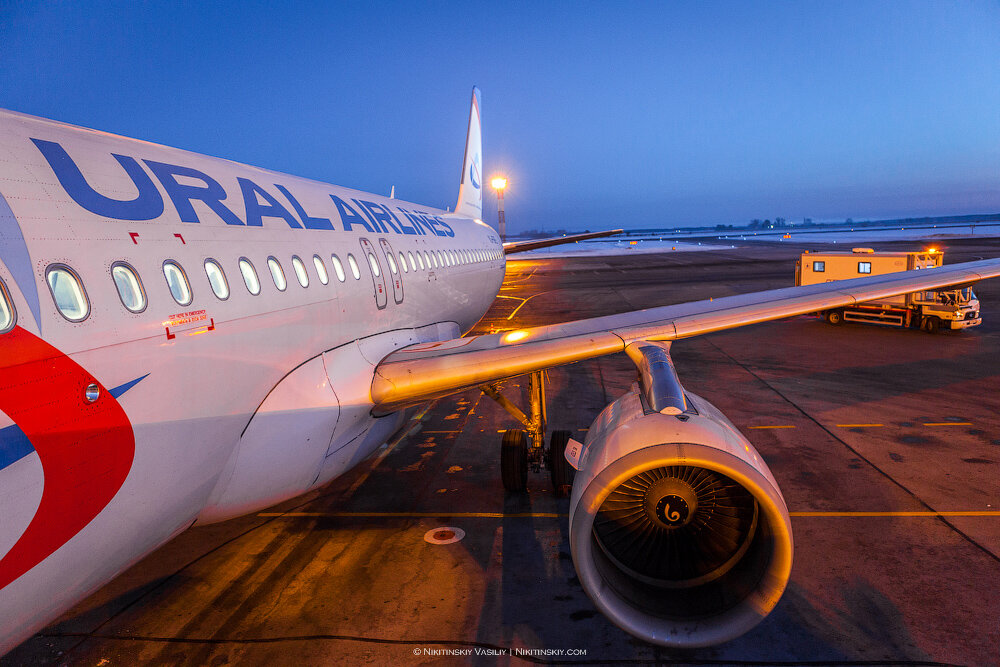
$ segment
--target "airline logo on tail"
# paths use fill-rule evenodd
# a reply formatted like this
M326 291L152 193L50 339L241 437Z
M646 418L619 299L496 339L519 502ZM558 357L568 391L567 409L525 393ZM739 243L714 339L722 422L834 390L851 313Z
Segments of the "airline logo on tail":
M480 180L481 182L480 173L480 157L478 152L474 157L471 163L469 177L474 188L480 189Z

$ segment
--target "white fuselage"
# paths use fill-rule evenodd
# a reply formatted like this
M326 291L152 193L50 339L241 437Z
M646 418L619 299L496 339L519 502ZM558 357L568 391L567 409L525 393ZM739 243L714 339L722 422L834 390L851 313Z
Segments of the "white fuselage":
M373 452L400 423L399 415L372 417L369 393L374 366L390 351L410 343L453 338L470 329L489 308L503 280L504 256L497 233L483 222L408 203L143 142L9 112L0 112L0 274L17 321L0 339L0 507L0 653L187 527L260 509L325 483ZM67 266L81 281L90 313L77 323L61 314L49 285L49 270ZM118 401L134 438L134 449L93 446L107 421L94 416L102 401ZM122 262L140 278L146 303L139 313L126 309L111 271ZM191 303L177 303L164 275L167 260L182 268L189 284ZM109 499L104 506L80 510L73 493L87 493L87 483L100 486ZM213 290L204 264L212 258L224 272L229 294L223 300ZM260 294L250 293L238 264L244 258L255 268ZM82 372L45 376L62 354ZM104 457L121 457L122 482L104 474ZM278 290L267 264L271 256L282 266L287 286ZM88 373L102 395L94 404L85 398ZM300 286L292 257L303 263L309 286ZM59 471L61 454L69 450L77 462ZM333 256L340 260L345 280L339 280Z

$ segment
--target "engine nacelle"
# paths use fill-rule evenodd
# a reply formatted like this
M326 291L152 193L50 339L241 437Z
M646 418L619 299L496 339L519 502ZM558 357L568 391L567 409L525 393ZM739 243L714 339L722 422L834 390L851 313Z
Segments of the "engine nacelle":
M636 637L662 646L697 647L721 643L745 633L770 613L782 595L791 572L793 541L787 508L775 480L756 450L713 405L690 393L684 414L663 414L651 410L636 385L599 415L587 434L571 496L570 537L573 560L582 585L597 607L614 623Z

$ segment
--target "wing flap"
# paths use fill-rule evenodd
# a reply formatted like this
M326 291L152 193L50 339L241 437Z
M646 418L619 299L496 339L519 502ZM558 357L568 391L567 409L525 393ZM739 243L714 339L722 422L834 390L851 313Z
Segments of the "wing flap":
M1000 259L990 259L929 269L765 291L634 311L553 325L411 346L389 354L377 367L371 393L376 412L388 412L468 388L538 370L623 351L627 344L641 340L672 340L909 293L971 283L1000 275Z

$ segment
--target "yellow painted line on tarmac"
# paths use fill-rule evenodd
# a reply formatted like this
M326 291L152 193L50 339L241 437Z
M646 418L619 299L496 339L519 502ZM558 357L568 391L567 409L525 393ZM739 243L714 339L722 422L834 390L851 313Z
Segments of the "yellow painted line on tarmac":
M463 431L457 430L427 430L425 431L421 431L421 433L426 434L459 434Z
M971 426L973 422L932 422L930 423L924 423L923 426Z
M283 512L258 512L257 517L312 518L318 517L337 518L554 518L568 517L568 513L527 512L517 513L487 512ZM807 511L789 512L790 517L815 518L855 518L878 517L928 518L945 517L1000 517L1000 510L987 510L983 511L856 511L821 511L815 512Z
M886 512L868 511L846 512L789 512L789 516L798 517L844 518L865 517L902 517L925 518L948 517L1000 517L1000 511L990 510L986 511L944 511L940 512L928 511L906 511Z
M837 427L844 428L855 428L878 427L883 427L885 424L878 424L872 423L874 424L836 424Z
M554 518L569 517L567 513L502 513L480 512L346 512L302 512L268 513L257 513L258 517L324 517L347 518L485 518Z
M797 427L793 425L764 425L762 426L749 426L746 428L753 429L793 429Z

